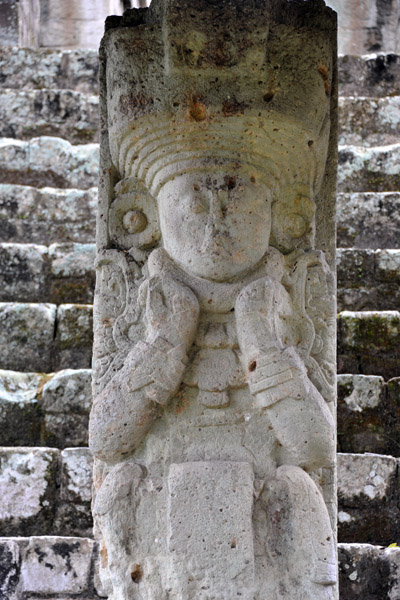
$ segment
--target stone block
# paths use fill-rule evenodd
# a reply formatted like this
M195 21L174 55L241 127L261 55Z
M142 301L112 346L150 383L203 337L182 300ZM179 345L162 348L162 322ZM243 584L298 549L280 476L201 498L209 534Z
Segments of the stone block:
M47 287L48 272L47 247L45 246L32 244L20 244L0 243L0 301L10 301L37 302L43 299L44 291Z
M0 184L0 233L3 240L10 242L30 242L39 243L44 241L48 243L73 241L80 242L93 242L95 235L95 209L97 202L97 188L87 190L47 188L39 189L27 186L18 185Z
M347 55L339 57L338 65L339 71L339 92L341 96L371 97L400 96L400 58L399 54L389 53L387 54L372 54L364 56L353 56Z
M399 135L398 126L400 119L400 96L395 97L375 98L365 98L345 97L339 98L339 144L362 146L383 146L393 144L399 141Z
M398 248L400 244L400 238L398 233L400 229L400 192L384 192L380 193L369 192L365 193L337 194L337 223L338 245L344 247L353 247L369 249L388 248Z
M1 171L0 182L5 183L31 185L39 187L50 186L65 188L76 188L87 189L97 184L98 170L98 144L89 144L73 146L67 141L60 138L42 136L26 141L16 140L9 138L0 139L0 165Z
M382 377L359 375L338 375L338 406L337 410L338 426L338 451L348 453L369 452L397 456L399 452L399 409L396 402L400 396L400 388L398 389L397 380L392 380L386 385Z
M82 538L48 536L50 537L30 537L28 544L24 550L21 571L21 587L26 597L30 593L36 597L44 596L48 598L51 593L58 597L62 594L72 595L88 592L94 542L93 540Z
M0 493L2 500L0 510L0 535L31 535L35 533L48 533L52 527L55 509L57 462L59 452L55 449L29 448L15 447L17 448L0 448Z
M2 76L0 84L2 88L25 89L68 89L90 94L98 94L98 50L82 50L64 51L57 49L44 49L34 50L26 48L0 48L0 69Z
M397 600L400 596L400 548L386 548L365 544L339 544L340 600L353 600L359 598L365 600Z
M62 243L54 244L49 247L50 273L50 290L49 290L51 301L58 304L71 302L80 303L91 303L93 300L93 296L95 281L94 262L95 256L95 244Z
M52 357L52 348L54 335L56 311L56 306L52 304L6 303L0 303L0 342L1 364L2 368L19 371L35 371L42 372L51 371Z
M0 0L0 28L1 42L2 46L17 46L19 41L18 12L18 0Z
M62 138L76 144L83 143L98 142L98 96L88 95L70 90L21 90L5 89L0 92L0 136L8 138L29 139L40 136L53 136Z
M93 311L91 305L67 304L58 307L57 312L57 329L55 341L56 359L56 370L67 368L85 369L91 366L93 330Z
M0 537L0 598L7 600L18 600L17 588L18 586L20 575L20 567L21 561L19 545L15 540L3 538L2 540Z
M40 375L33 373L23 373L12 371L0 370L0 439L5 446L41 446L41 439L43 415L37 400L39 387L43 379Z
M397 191L400 187L400 144L394 144L385 146L365 148L360 146L344 145L339 147L338 166L338 191L347 193L355 191L360 192L370 192Z
M400 349L400 313L396 311L365 311L361 312L344 311L339 314L338 321L338 373L368 374L381 375L387 380L397 376L399 371Z
M92 536L91 495L93 462L89 448L69 448L61 452L61 479L60 496L55 523L55 528L64 535L79 536Z
M338 514L339 532L339 541L347 542L376 543L386 545L398 541L400 534L400 516L398 508L399 498L399 459L389 456L369 454L338 454L338 490L339 510Z
M40 405L44 415L44 438L47 445L62 448L73 446L83 446L88 444L88 419L91 403L91 371L87 369L75 370L68 369L55 374L43 387Z

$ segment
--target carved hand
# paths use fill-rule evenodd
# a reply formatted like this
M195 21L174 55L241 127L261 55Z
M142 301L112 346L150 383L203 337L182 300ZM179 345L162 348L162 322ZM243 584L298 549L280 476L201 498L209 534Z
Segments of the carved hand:
M236 318L238 337L251 392L256 396L260 405L267 407L284 398L304 398L309 389L309 382L304 365L294 348L290 347L285 348L277 333L278 289L278 283L267 277L253 282L244 288L239 295L236 302Z

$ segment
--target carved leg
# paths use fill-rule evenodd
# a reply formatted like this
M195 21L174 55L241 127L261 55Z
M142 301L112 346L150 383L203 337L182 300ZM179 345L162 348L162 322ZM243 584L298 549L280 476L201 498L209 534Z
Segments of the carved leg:
M269 561L278 577L279 587L276 598L289 598L293 600L328 600L334 597L333 592L337 577L334 537L327 509L321 493L308 474L298 467L284 465L277 469L275 479L266 483L261 499L267 514L265 543Z
M112 594L108 600L131 600L137 597L137 584L141 577L141 566L135 562L132 552L132 543L135 538L135 517L136 491L139 486L143 476L141 467L133 462L127 462L117 465L112 469L103 482L97 494L93 512L97 528L102 535L101 558L101 579L107 593Z

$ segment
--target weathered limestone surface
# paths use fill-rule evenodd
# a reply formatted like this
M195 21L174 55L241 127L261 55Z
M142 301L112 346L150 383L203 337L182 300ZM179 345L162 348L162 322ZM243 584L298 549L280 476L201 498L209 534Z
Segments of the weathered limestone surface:
M338 315L338 373L346 373L379 375L387 379L397 377L400 354L400 311L344 311Z
M386 548L365 544L339 544L340 584L341 598L352 600L357 597L366 600L396 600L400 593L400 548Z
M2 89L0 93L0 136L8 138L29 139L40 136L50 136L61 137L73 143L89 143L98 141L98 97L70 90L28 90Z
M0 84L1 88L27 89L70 89L89 94L98 94L98 53L94 50L59 50L53 49L33 50L26 48L0 48L0 70L2 74Z
M368 147L348 145L343 145L339 149L338 190L341 192L350 193L354 190L361 192L368 192L397 191L400 187L400 143L377 147Z
M91 305L65 304L58 307L57 312L57 329L55 339L56 360L57 369L73 368L77 369L82 368L90 368L91 364L93 333L93 313Z
M17 140L10 138L0 138L0 183L29 185L38 187L51 185L55 187L87 189L96 185L98 174L98 144L71 145L68 141L59 138L44 136L25 141Z
M70 189L66 190L47 187L40 189L23 185L0 184L0 234L3 242L23 243L28 240L33 243L41 244L45 239L47 243L74 241L84 243L93 242L95 235L95 209L97 202L97 188L91 188L87 190Z
M395 378L386 383L382 377L374 375L347 375L338 375L338 451L347 453L364 452L371 452L399 456L400 404L400 378Z
M2 367L6 369L25 371L50 371L49 367L52 363L52 351L56 314L56 306L52 304L10 303L0 303L0 351L2 358Z
M336 52L334 15L320 0L257 2L154 0L148 10L128 11L123 19L110 19L102 47L101 106L103 125L98 230L97 283L94 305L94 398L90 424L90 446L94 454L94 514L103 557L101 580L111 600L156 598L229 600L239 595L244 599L332 600L338 596L335 544L335 381L334 220L336 145Z
M394 249L400 247L400 238L398 234L400 230L400 192L367 192L361 193L338 194L337 214L338 242L339 247L352 247L369 249L388 248Z
M339 511L338 515L340 540L347 542L375 543L384 545L388 545L398 540L400 533L399 495L400 491L399 472L400 460L394 457L368 453L366 454L338 454L338 485Z
M387 54L373 54L362 56L346 55L339 58L339 81L340 95L345 96L373 97L396 96L400 95L400 56L397 54L389 53Z
M399 141L400 103L400 96L377 98L368 98L344 97L339 99L339 113L340 117L339 124L339 144L370 146L374 145L379 146L394 144Z
M338 300L338 309L367 310L396 310L400 305L400 249L364 250L353 248L351 249L339 249L337 256Z
M57 466L58 450L46 448L0 448L0 491L2 500L0 511L0 529L1 535L29 535L40 530L44 534L51 530L55 504Z

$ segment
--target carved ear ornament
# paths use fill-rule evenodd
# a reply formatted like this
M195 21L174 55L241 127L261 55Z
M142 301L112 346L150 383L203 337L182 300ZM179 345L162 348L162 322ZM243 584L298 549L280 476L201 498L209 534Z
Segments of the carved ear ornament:
M156 201L146 188L136 180L131 178L127 178L119 182L115 187L116 196L111 205L109 211L109 232L111 240L119 246L128 249L133 247L141 249L150 248L156 246L160 239L160 232L158 222L158 214Z
M279 196L272 206L271 245L275 247L285 254L287 254L298 248L304 249L313 247L314 243L314 219L316 208L315 203L311 196L310 186L295 184L281 189Z

